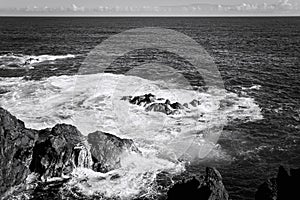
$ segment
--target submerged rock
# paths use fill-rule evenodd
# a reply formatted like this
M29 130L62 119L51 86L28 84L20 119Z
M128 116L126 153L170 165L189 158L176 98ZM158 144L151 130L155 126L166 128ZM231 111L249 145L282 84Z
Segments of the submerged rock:
M200 101L193 99L195 100L193 100L189 103L194 107L196 107L201 104Z
M18 185L24 182L30 172L29 167L31 161L32 153L33 148L38 134L37 131L25 128L25 126L23 122L19 120L8 112L0 107L0 198L3 193L8 191L12 187Z
M182 105L186 108L190 108L189 107L187 103L185 103Z
M114 169L121 167L121 162L122 156L125 156L125 153L141 153L134 144L132 140L128 139L122 139L109 133L105 133L100 131L95 132L88 135L88 141L91 146L90 152L91 150L92 158L94 163L92 167L94 171L103 172L107 172Z
M277 176L278 177L269 179L261 185L259 187L255 195L255 200L277 200L296 199L300 199L299 188L300 172L300 168L298 169L291 169L289 173L284 167L280 166L278 172Z

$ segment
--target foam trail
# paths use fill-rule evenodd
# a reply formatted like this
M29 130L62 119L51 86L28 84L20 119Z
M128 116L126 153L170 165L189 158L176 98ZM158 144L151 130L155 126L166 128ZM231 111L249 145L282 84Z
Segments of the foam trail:
M0 56L0 68L15 68L26 67L33 68L34 65L39 63L53 61L61 59L75 58L77 56L75 55L70 54L64 55L40 55L36 56L32 55L14 54L6 54Z

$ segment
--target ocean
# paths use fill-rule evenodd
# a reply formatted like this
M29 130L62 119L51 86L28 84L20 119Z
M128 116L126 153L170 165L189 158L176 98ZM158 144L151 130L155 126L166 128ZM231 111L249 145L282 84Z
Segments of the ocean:
M141 158L128 158L121 168L124 179L118 183L101 182L96 190L104 191L108 197L117 196L125 198L151 186L151 181L156 173L163 171L178 173L184 170L190 174L199 175L204 171L204 166L214 166L221 172L225 186L232 200L253 199L257 187L266 179L276 175L279 165L295 168L300 166L300 17L192 17L142 17L136 18L110 17L0 17L0 105L25 122L27 127L40 129L53 126L57 123L69 123L74 125L84 134L100 130L133 140L145 156ZM201 46L203 54L218 71L223 88L205 87L200 74L195 72L185 60L169 52L137 48L125 55L116 55L117 59L104 70L95 70L89 60L92 51L101 56L106 51L114 55L122 42L126 43L127 39L120 41L114 40L111 46L104 46L103 49L96 48L115 35L128 30L148 27L161 30L167 29L186 36ZM143 109L135 105L129 105L119 98L128 95L140 95L152 92L157 96L184 103L195 99L202 103L196 108L177 116L166 116L162 114L145 113ZM184 167L176 159L177 153L191 143L190 137L206 132L217 135L211 142L203 135L185 151L192 158L187 160L190 164ZM170 38L179 52L187 47L182 42L181 37L173 36L170 31ZM200 148L203 156L197 155ZM150 42L142 41L143 46ZM157 39L159 44L164 42ZM129 43L135 47L139 45Z

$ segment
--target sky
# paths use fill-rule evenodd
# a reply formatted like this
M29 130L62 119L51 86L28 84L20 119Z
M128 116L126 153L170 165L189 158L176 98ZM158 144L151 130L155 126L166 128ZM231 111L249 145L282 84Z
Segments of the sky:
M104 15L102 16L113 15L119 16L126 15L132 16L141 15L146 15L157 16L161 15L180 16L202 16L210 15L214 16L229 15L263 16L267 15L278 16L300 16L300 0L183 0L185 1L179 0L0 0L0 16L28 15L30 16L35 15L39 16L48 15L76 15Z
M221 4L229 5L247 3L256 4L260 4L264 2L268 4L277 3L279 0L184 0L186 1L178 0L0 0L0 8L20 8L37 6L38 7L46 7L44 6L51 7L71 7L73 4L78 6L82 6L88 8L102 6L160 6L184 5L198 3ZM300 4L300 0L289 0L290 3L294 3L299 2Z

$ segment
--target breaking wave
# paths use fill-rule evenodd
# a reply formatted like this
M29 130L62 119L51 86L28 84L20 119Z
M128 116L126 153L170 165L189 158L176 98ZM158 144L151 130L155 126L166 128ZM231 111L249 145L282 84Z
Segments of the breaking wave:
M173 85L167 85L161 81L152 81L134 76L129 76L104 73L85 75L52 77L37 81L18 78L0 78L0 91L6 91L0 95L0 104L20 119L24 121L27 127L38 129L51 127L58 123L64 123L73 124L85 135L97 130L111 133L123 138L133 139L136 145L141 151L143 155L125 155L121 164L121 168L104 174L85 169L78 168L74 173L75 179L69 184L76 184L79 189L86 194L101 193L109 197L117 196L123 199L139 194L143 191L146 193L150 191L156 174L162 171L167 171L171 173L178 173L184 170L183 161L208 158L217 159L226 159L226 154L216 142L224 126L232 121L251 121L262 119L260 108L256 103L254 99L248 96L240 96L234 93L210 87L206 90L193 90L186 88L177 88ZM156 112L145 112L144 108L121 100L122 96L131 95L141 95L151 93L174 102L186 103L195 100L200 102L198 106L192 107L177 115L168 115ZM110 178L117 173L119 178L115 179ZM83 184L80 180L87 178L88 181Z
M0 56L0 68L10 69L21 68L34 68L35 65L39 63L53 61L60 59L74 58L77 56L75 55L70 54L64 55L39 55L37 56L33 55L13 54L6 54Z

